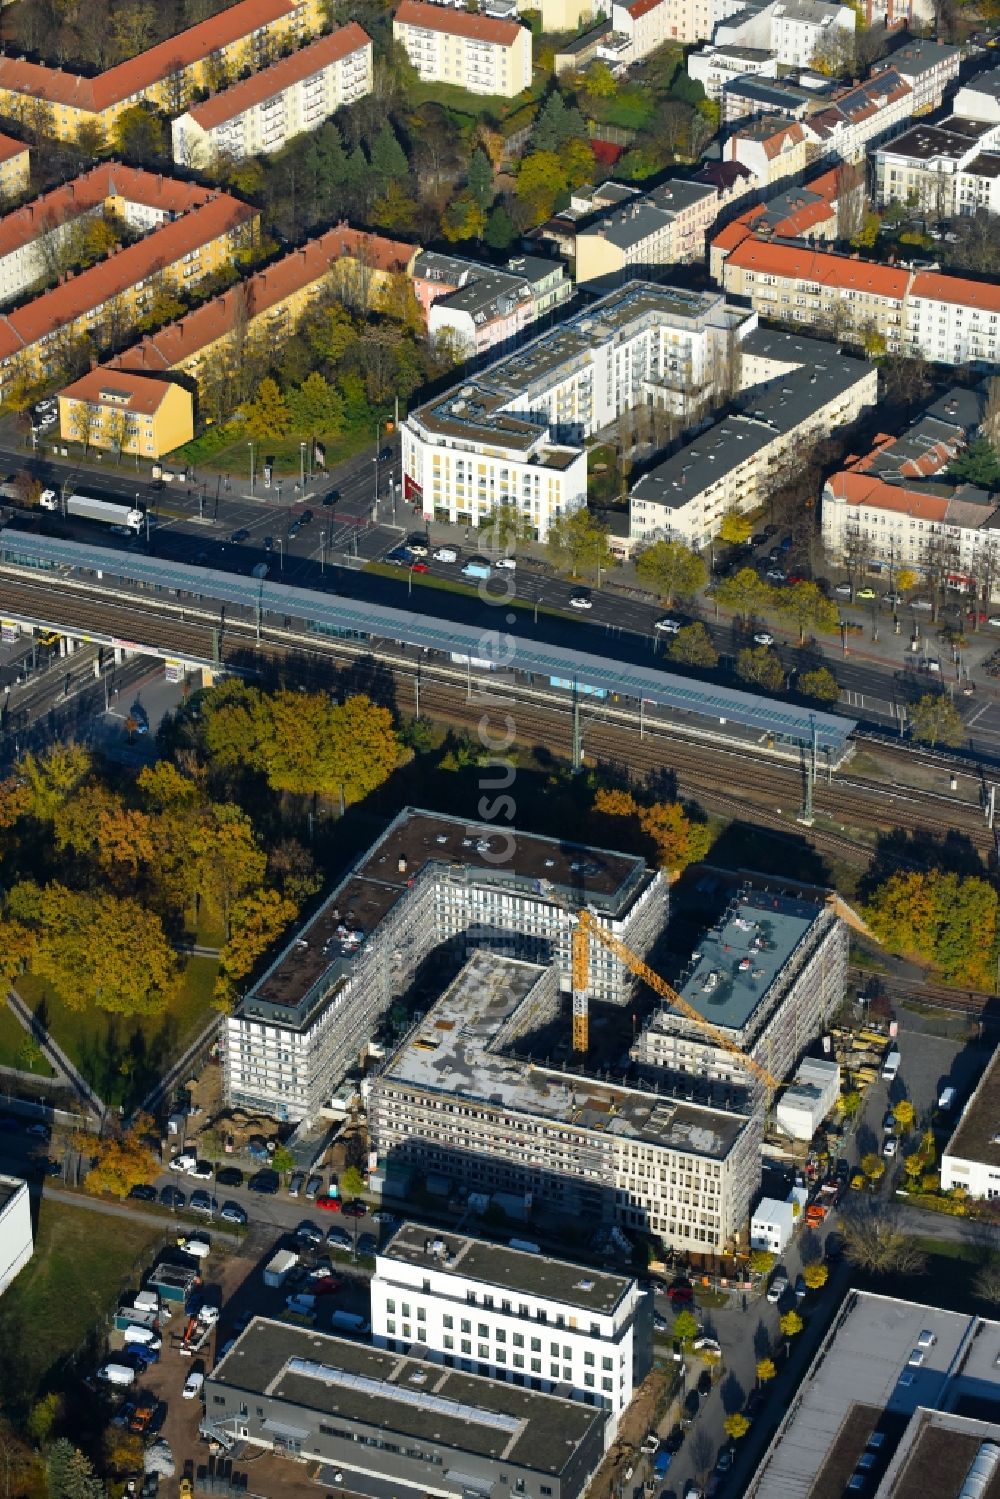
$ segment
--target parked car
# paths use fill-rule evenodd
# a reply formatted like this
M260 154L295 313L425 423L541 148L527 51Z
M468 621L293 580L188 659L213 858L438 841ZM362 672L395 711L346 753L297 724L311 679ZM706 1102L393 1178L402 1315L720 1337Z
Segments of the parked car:
M846 597L850 597L852 590L850 582L843 582L835 585L834 592L838 595Z
M654 625L654 630L658 632L674 635L678 634L681 628L680 622L674 619L668 617L656 621Z
M327 1243L335 1248L348 1249L351 1247L351 1237L345 1230L339 1227L332 1227L327 1234Z
M226 1167L219 1171L216 1177L217 1186L234 1187L242 1187L244 1180L244 1172L236 1167Z
M189 1169L189 1174L193 1179L200 1180L212 1180L214 1176L214 1169L211 1163L206 1160L199 1159L192 1168Z
M301 1171L295 1171L289 1181L287 1189L288 1195L292 1197L298 1197L305 1183L305 1173Z
M867 601L874 600L878 597L876 590L869 586L865 586L857 591L856 598Z
M808 1290L803 1274L799 1273L796 1278L794 1289L795 1295L797 1302L802 1302L806 1297Z
M780 567L774 566L770 566L765 573L765 578L769 581L778 584L784 583L786 580L784 571Z
M178 1210L183 1209L186 1203L186 1195L174 1186L166 1186L160 1191L159 1200L162 1205Z
M155 1202L157 1199L157 1191L154 1186L147 1184L136 1184L128 1193L129 1198L134 1200L150 1202Z
M427 573L429 570L428 564L420 559L411 563L411 571L417 573Z
M435 560L445 563L453 563L457 561L458 555L454 549L445 547L435 551L433 555Z
M789 1282L787 1276L782 1272L775 1274L766 1292L766 1299L771 1304L777 1304L789 1288Z
M214 1214L218 1209L217 1200L207 1192L200 1190L192 1193L188 1203L189 1210L201 1213Z
M575 609L582 610L590 610L593 606L591 598L589 596L581 594L575 594L570 597L569 602L569 606Z
M697 1386L698 1393L700 1397L705 1397L711 1393L712 1385L712 1377L709 1369L703 1369L698 1377Z
M389 1227L395 1224L396 1220L395 1215L385 1209L380 1209L371 1214L372 1220L381 1226Z
M693 1341L692 1348L696 1351L704 1351L715 1354L721 1354L722 1350L720 1345L717 1340L709 1336L702 1335L698 1337Z
M407 542L406 546L410 554L415 557L426 557L429 553L429 548L423 539L414 539Z
M323 1184L323 1180L322 1176L314 1174L309 1177L306 1185L305 1194L306 1198L311 1201L315 1200L321 1189Z
M360 1218L366 1215L367 1211L367 1205L363 1202L359 1200L351 1200L343 1204L341 1210L344 1217L355 1218Z
M884 1158L891 1159L896 1156L898 1147L898 1140L894 1135L890 1135L886 1139L883 1145L882 1152Z
M197 1158L193 1153L181 1152L170 1160L167 1167L171 1171L184 1173L186 1174L194 1170L197 1164Z
M312 523L314 519L314 512L308 508L302 512L298 518L298 523L300 527L304 527Z
M245 541L249 538L250 533L248 529L244 527L240 527L233 532L230 537L230 542L234 544L239 544Z
M239 1204L229 1200L223 1204L219 1215L221 1220L240 1226L245 1226L248 1222L248 1215L245 1209Z
M272 1169L263 1169L255 1174L247 1184L247 1189L263 1195L276 1195L280 1184L277 1172Z
M200 1396L205 1382L205 1377L203 1372L192 1370L185 1381L182 1391L182 1397L187 1400L191 1400Z
M359 1237L357 1245L357 1251L360 1256L372 1257L376 1254L378 1247L378 1242L375 1236L370 1233L365 1233Z
M932 612L933 608L933 604L931 600L920 598L915 598L910 601L910 605L911 609L923 612ZM996 620L992 619L988 623L1000 623L1000 617Z
M316 1199L315 1206L322 1211L334 1213L339 1213L341 1210L341 1202L339 1198L325 1194L321 1194Z
M691 1304L694 1299L694 1292L691 1284L686 1278L678 1278L668 1287L667 1294L668 1298L672 1304Z
M309 1220L305 1220L300 1223L295 1231L295 1236L300 1242L312 1245L321 1245L324 1241L324 1233L320 1228Z

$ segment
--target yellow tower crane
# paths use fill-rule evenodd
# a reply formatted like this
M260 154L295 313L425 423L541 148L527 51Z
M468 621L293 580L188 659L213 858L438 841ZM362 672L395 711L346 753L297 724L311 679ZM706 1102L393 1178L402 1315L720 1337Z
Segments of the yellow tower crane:
M779 1081L764 1067L740 1048L728 1035L706 1019L623 942L599 922L589 910L580 909L571 936L571 967L573 1022L573 1051L584 1056L589 1048L589 988L590 966L589 943L591 936L613 954L635 975L705 1032L717 1045L739 1060L740 1064L752 1072L773 1092L780 1086Z

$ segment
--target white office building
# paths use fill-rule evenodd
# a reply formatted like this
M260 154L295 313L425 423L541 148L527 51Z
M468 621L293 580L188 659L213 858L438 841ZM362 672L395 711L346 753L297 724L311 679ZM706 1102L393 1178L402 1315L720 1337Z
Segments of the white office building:
M633 1278L474 1238L406 1223L376 1257L376 1270L371 1282L372 1334L374 1345L456 1369L572 1398L607 1410L606 1442L610 1443L621 1415L649 1367L651 1355L651 1299L643 1296Z
M29 1194L26 1181L12 1176L0 1176L0 1293L1 1295L33 1256L33 1235Z
M559 988L569 991L572 912L587 904L614 933L640 954L649 950L665 919L668 892L664 877L637 857L405 808L222 1023L227 1101L233 1105L296 1121L318 1116L348 1070L359 1061L393 999L403 993L430 952L437 948L457 967L469 950L481 947L552 965ZM623 964L593 941L591 975L595 996L617 1005L627 1004L635 982Z

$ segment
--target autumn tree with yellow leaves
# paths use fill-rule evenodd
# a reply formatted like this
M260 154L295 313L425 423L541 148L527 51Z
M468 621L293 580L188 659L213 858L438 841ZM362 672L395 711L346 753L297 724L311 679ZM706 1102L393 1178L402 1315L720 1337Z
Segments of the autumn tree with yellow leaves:
M608 825L608 819L632 819L641 838L628 840L634 845L644 839L653 845L660 866L672 872L677 872L705 857L712 842L711 832L707 825L694 819L679 802L654 802L647 806L641 805L630 792L613 788L597 790L592 809L601 824L601 832L614 838L616 830Z
M101 1135L81 1132L74 1137L74 1145L91 1164L82 1182L86 1191L94 1195L109 1194L125 1199L133 1187L154 1180L160 1169L155 1155L146 1140L156 1134L155 1121L141 1114L136 1116L128 1127Z

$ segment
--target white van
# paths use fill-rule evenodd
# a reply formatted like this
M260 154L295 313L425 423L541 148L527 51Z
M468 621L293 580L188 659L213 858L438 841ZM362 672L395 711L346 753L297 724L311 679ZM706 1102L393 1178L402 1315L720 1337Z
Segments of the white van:
M125 1387L130 1386L136 1381L136 1370L127 1365L110 1362L98 1371L98 1378L110 1384Z
M953 1106L957 1096L955 1087L950 1086L946 1086L942 1091L938 1099L938 1109L945 1112L950 1110Z
M124 1340L133 1344L147 1345L155 1349L160 1348L162 1340L159 1335L150 1328L130 1323L123 1331Z

